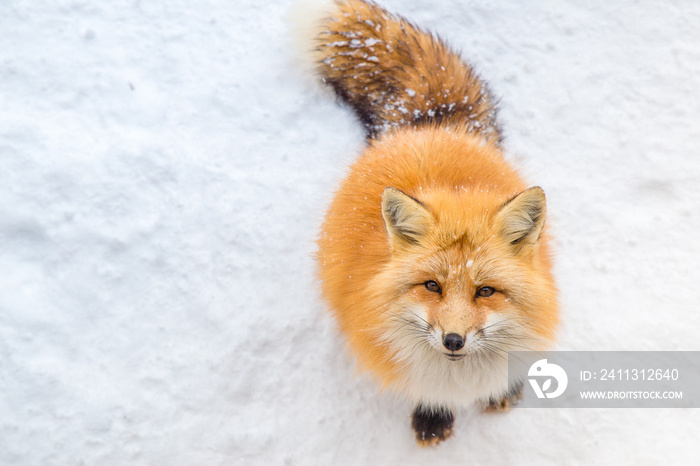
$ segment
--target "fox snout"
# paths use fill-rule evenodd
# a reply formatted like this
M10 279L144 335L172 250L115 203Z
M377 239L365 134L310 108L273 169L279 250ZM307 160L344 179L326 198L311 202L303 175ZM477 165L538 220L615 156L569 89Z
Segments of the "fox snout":
M434 327L430 338L433 348L448 356L457 356L453 353L461 352L459 351L465 349L468 351L468 345L474 343L479 337L480 331L477 329L470 329L463 333L461 333L454 331L444 331L438 328ZM464 351L459 356L465 356Z
M442 340L443 346L447 349L451 351L458 351L463 348L465 343L465 339L460 335L456 333L450 333L445 335Z
M449 357L464 356L473 348L473 345L478 345L480 339L484 337L485 333L481 324L472 325L466 328L462 326L443 326L438 324L432 327L432 334L430 339L434 349Z
M437 310L429 311L427 319L432 329L432 346L437 350L447 355L458 352L463 355L482 337L486 319L485 313L474 306L469 304L458 303L452 298L452 304Z
M457 361L462 359L467 356L465 352L458 352L464 348L467 342L467 339L458 333L446 333L442 339L442 344L443 348L439 350L446 358L452 361Z

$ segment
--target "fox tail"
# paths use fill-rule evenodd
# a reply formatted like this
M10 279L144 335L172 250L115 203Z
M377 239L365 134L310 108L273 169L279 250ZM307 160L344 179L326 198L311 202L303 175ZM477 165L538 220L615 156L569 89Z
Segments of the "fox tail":
M501 141L501 134L496 122L496 110L490 92L469 66L437 36L420 29L405 19L388 12L372 2L361 0L338 0L332 13L321 21L319 32L315 38L317 70L323 82L331 86L337 95L353 109L365 127L369 138L374 138L383 132L400 126L447 125L459 127L497 143Z

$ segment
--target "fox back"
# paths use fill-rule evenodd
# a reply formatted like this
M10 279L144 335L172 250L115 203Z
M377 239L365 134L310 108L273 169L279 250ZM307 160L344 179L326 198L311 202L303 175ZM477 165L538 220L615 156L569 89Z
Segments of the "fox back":
M315 50L318 74L356 114L367 130L368 144L340 186L325 217L318 244L318 259L323 293L361 367L369 371L385 387L434 412L502 399L512 391L507 379L507 352L514 350L543 350L552 343L558 320L558 308L545 231L546 202L542 189L529 186L503 157L493 98L471 68L438 38L369 2L349 0L336 3L334 12L320 23ZM417 407L413 427L422 419Z

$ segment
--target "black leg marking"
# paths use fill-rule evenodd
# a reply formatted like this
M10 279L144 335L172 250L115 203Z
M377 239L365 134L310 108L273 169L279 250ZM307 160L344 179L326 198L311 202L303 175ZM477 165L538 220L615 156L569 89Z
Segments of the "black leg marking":
M452 413L449 409L440 407L435 408L418 405L413 412L412 421L413 428L416 433L416 440L420 446L425 446L436 445L451 436L453 429L454 417Z

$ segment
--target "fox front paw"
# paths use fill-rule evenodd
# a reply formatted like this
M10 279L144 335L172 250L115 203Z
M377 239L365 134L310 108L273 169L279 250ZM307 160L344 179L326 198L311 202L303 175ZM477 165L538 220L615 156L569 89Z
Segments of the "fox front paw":
M523 396L523 384L521 383L509 391L503 398L499 399L491 398L484 409L484 412L493 413L509 411L511 407L519 403Z
M445 408L437 408L425 407L419 404L413 412L412 421L412 426L416 434L417 443L422 447L433 446L448 438L452 435L453 429L454 417L451 411Z

